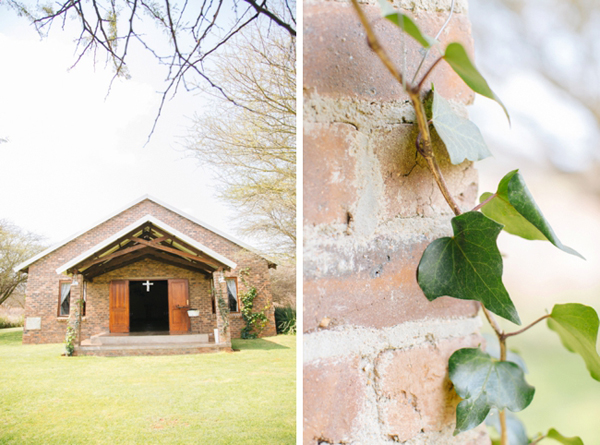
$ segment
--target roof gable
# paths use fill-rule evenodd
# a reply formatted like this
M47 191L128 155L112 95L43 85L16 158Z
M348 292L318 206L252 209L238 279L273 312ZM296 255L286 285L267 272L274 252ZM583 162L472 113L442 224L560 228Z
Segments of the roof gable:
M16 266L14 271L27 271L28 267L40 259L57 250L63 246L104 223L130 209L145 200L148 200L208 230L233 243L262 257L261 253L251 246L189 215L149 195L143 195L143 196L107 216L99 221L41 252L28 260ZM228 262L217 260L225 264L229 263L234 265L229 267L236 268L235 263L196 241L165 223L150 215L147 215L148 218L154 218L163 229L182 239L187 239L189 244L193 243L197 244L199 249L216 259L220 258ZM114 239L117 234L115 234L105 240ZM270 265L275 263L265 258ZM105 242L103 241L94 247L98 247ZM144 222L139 220L132 224ZM71 264L72 260L65 264ZM208 254L209 250L213 254ZM171 231L177 232L177 235Z
M121 250L125 254L131 254L134 250L147 248L170 251L175 254L178 249L190 262L194 260L199 262L208 261L208 267L215 270L223 265L232 269L237 267L236 263L186 235L151 215L146 215L138 220L84 252L56 269L57 274L64 273L73 268L86 269L102 263L110 263ZM166 238L171 239L171 247L141 239L145 229L151 227L159 233L157 239ZM217 261L211 261L206 256ZM190 250L190 247L198 251ZM135 244L133 247L128 244Z

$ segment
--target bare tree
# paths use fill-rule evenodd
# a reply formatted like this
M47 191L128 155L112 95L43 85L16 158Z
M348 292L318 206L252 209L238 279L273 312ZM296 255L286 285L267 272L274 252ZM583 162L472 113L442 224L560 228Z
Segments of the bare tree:
M23 231L13 224L5 220L0 220L0 304L4 303L13 293L18 294L24 294L24 286L27 279L27 275L20 272L13 271L16 266L44 249L41 237L37 235Z
M54 25L64 29L71 26L68 19L73 19L78 28L76 65L86 54L92 53L95 61L98 55L104 54L107 61L114 66L116 76L128 76L127 63L132 47L138 45L151 53L166 70L166 86L162 92L162 99L150 136L154 130L166 100L177 93L180 88L188 89L197 87L199 78L229 101L236 101L224 85L207 73L205 64L238 33L262 17L268 25L281 30L291 37L296 36L295 0L203 0L196 2L185 0L179 2L168 0L161 2L150 0L65 0L40 6L31 0L7 0L7 5L31 21L42 36L46 36ZM165 38L157 40L152 38L150 24L162 32Z
M216 57L209 75L219 81L234 99L228 100L214 93L208 111L194 119L194 124L185 145L200 161L213 169L218 179L219 196L238 212L238 226L242 233L269 241L267 248L271 254L294 258L296 238L296 196L295 93L296 87L295 48L293 39L283 32L266 32L257 27L239 35L228 49Z
M271 292L274 304L277 306L283 307L287 306L296 307L296 280L295 265L281 264L276 269L272 269L270 274L271 284Z

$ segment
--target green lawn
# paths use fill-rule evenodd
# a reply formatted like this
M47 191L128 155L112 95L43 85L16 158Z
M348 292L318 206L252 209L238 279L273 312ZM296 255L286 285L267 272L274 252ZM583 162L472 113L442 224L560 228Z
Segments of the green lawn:
M233 340L233 346L241 352L175 356L139 357L61 357L63 345L21 345L22 328L0 330L0 444L127 444L132 443L281 444L295 444L295 370L296 336L279 336L256 340Z

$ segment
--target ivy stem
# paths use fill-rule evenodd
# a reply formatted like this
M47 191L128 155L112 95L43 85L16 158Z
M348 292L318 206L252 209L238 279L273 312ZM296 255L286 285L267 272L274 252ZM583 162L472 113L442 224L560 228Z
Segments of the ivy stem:
M499 339L499 341L504 334L504 333L493 315L493 314L486 309L484 305L480 301L480 305L485 316L491 326L494 330Z
M439 30L434 39L437 41L445 28L449 23L452 17L454 11L455 1L456 0L452 0L449 14L445 22ZM414 83L417 77L419 72L428 56L433 46L430 46L426 51L413 77L412 82Z
M472 210L473 211L477 211L479 210L497 196L497 193L495 193L482 202L474 207Z
M462 211L455 201L450 192L444 178L433 152L429 127L424 107L418 90L409 90L408 93L415 109L416 116L419 129L419 133L417 147L418 151L426 161L429 168L440 190L446 201L456 215L460 215Z
M392 75L400 84L404 86L404 82L403 77L399 70L394 65L382 46L379 42L366 16L359 5L357 0L352 0L352 4L367 34L367 41L370 47L373 51L380 59L384 65Z
M524 328L520 329L520 330L509 333L505 333L503 334L503 338L507 338L508 337L517 335L522 333L526 331L538 323L544 320L545 319L549 318L552 316L550 314L546 314L530 324Z
M538 443L542 440L548 436L545 435L541 435L541 436L537 438L532 441L531 441L529 445L534 445Z
M506 409L504 409L499 412L499 417L501 429L501 438L500 445L509 445L508 438L508 432L506 418ZM500 341L500 361L506 361L507 356L506 339L503 335L499 337Z
M484 305L480 302L481 307L484 314L490 325L493 329L495 333L498 338L500 347L500 360L505 361L507 357L506 339L506 335L501 328L494 316L486 309ZM499 417L501 428L501 438L500 445L508 445L508 441L506 419L506 414L505 410L501 410L503 411L499 411Z
M430 67L424 75L418 84L415 89L420 91L425 81L429 75L440 61L443 60L443 57L439 57Z
M460 215L462 212L450 193L442 173L438 164L433 154L430 156L424 156L430 170L439 188L448 204L451 208L456 216Z
M507 431L506 416L506 412L507 411L503 410L499 412L499 416L501 428L501 439L500 444L503 445L509 445L508 440Z
M412 102L415 109L420 135L420 144L418 144L418 151L424 157L431 172L439 188L448 204L456 215L460 215L462 212L450 193L433 153L428 123L423 104L420 97L420 90L422 82L440 59L438 59L424 77L420 84L415 87L408 86L404 87ZM352 4L357 13L362 24L366 31L368 44L373 51L380 59L384 65L396 80L402 85L404 85L403 76L394 65L377 38L366 16L359 5L357 0L352 0Z

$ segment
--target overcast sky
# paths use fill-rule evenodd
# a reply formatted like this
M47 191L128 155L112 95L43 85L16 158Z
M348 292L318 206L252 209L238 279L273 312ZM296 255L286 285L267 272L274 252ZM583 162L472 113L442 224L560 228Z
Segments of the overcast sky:
M162 73L152 58L133 57L136 64L130 65L132 80L117 80L106 98L112 71L101 63L94 66L91 58L85 59L69 71L75 60L73 36L55 29L48 39L42 40L27 22L5 8L0 10L0 137L9 141L0 144L0 219L8 219L22 228L45 236L50 244L60 241L147 193L236 237L231 211L223 203L215 199L210 174L185 152L179 143L195 111L201 110L202 98L184 92L167 104L151 142L144 147L159 105Z

